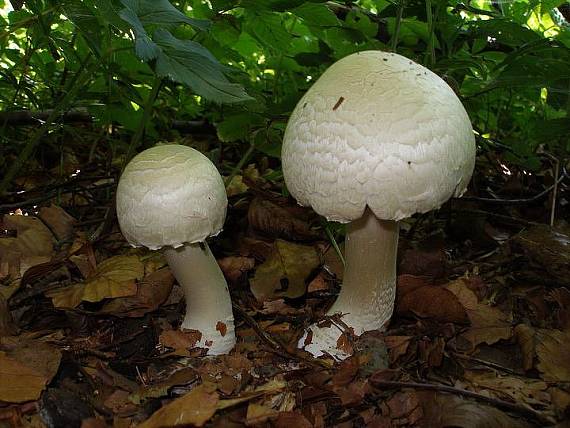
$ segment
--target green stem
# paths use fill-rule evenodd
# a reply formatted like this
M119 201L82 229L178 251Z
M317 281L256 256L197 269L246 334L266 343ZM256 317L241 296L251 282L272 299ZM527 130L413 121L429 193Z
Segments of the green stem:
M143 115L136 130L131 139L126 155L123 165L123 170L134 155L134 153L141 143L142 137L149 121L153 110L153 106L156 100L162 85L162 79L156 76L153 82L151 91L143 107Z
M426 0L426 12L428 24L428 60L427 62L429 66L435 64L435 57L434 34L434 30L435 32L431 0Z
M331 230L330 226L331 225L327 222L325 226L325 232L330 242L342 263L345 268L346 266L346 262L341 250Z
M228 187L233 179L242 168L254 151L255 149L255 144L250 142L250 146L246 152L242 157L235 167L234 167L229 176L228 175L224 181L224 183L226 188Z
M43 125L39 127L28 141L16 160L10 167L0 182L0 195L5 193L10 183L32 154L42 138L52 127L53 123L60 114L66 110L92 76L95 70L100 65L93 60L91 53L70 83L69 88L61 100L55 107L48 117Z
M405 0L401 0L398 2L398 6L396 20L395 25L394 34L392 38L391 48L395 53L398 43L399 35L401 24L401 22L403 18L403 14L405 6Z

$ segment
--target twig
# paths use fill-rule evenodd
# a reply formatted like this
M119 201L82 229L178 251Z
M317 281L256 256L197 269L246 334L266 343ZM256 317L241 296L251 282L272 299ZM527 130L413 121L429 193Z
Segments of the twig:
M277 342L271 335L264 331L254 319L242 308L234 303L232 305L235 312L250 326L263 342L270 346L272 352L284 358L288 359L293 358L297 360L301 360L306 363L314 367L323 367L330 368L327 364L318 360L303 358L301 355L288 351L286 347Z
M422 383L394 381L381 381L370 378L369 382L373 387L380 388L408 388L429 390L459 395L487 403L496 407L501 408L530 417L544 424L550 425L555 422L546 416L531 408L518 404L490 397L466 390L445 385Z
M556 192L558 184L564 180L565 178L569 176L565 168L563 166L562 170L562 174L558 175L558 171L556 177L555 183L536 195L529 198L511 199L507 199L485 198L481 197L465 196L461 198L454 198L457 199L471 201L475 201L496 204L505 204L507 205L524 204L536 201L540 199L545 196L552 191Z
M484 215L500 219L506 222L518 225L533 226L539 226L544 224L542 223L535 222L515 217L513 217L492 212L482 210L460 209L454 209L453 212L456 213L468 213Z
M483 365L498 371L502 371L502 372L517 376L526 377L524 373L521 373L511 369L489 361L479 359L471 356L465 355L459 353L453 352L452 355L457 358L474 363Z

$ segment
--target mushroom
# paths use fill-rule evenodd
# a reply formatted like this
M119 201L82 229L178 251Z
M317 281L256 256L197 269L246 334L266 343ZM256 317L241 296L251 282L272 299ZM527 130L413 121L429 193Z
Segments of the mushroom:
M228 286L222 273L206 242L207 237L220 233L225 221L227 198L223 181L217 169L205 155L189 147L180 145L161 145L146 150L134 157L126 167L119 181L116 198L118 219L121 230L127 241L134 247L143 246L153 250L161 248L171 270L184 292L186 303L186 312L181 328L201 332L201 337L196 346L208 349L207 355L227 354L235 344L234 320Z
M400 55L378 51L364 51L347 56L330 66L299 101L292 114L286 128L282 149L283 174L287 188L300 205L309 206L329 220L347 223L345 247L345 268L341 293L326 315L341 314L341 323L332 322L330 326L311 325L299 342L299 346L317 356L327 353L338 359L348 356L339 339L344 331L342 324L346 324L355 335L383 328L392 315L396 288L396 267L399 221L417 213L423 213L439 207L452 196L458 197L463 194L473 172L475 157L475 141L469 117L455 93L442 79L429 70Z

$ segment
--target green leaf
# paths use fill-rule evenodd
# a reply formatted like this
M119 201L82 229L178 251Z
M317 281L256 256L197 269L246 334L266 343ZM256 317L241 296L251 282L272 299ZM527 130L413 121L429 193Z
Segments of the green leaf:
M324 27L329 26L340 26L341 23L334 13L324 4L308 3L304 3L304 4L293 9L290 11L305 21L307 25L312 26Z
M224 117L223 121L216 124L218 138L223 142L230 142L239 140L246 141L248 140L250 135L254 128L264 125L265 120L261 115L243 112Z
M183 13L177 9L167 0L120 0L125 8L135 13L138 17L142 25L154 25L168 28L169 27L181 24L188 24L197 29L202 30L207 30L210 26L210 21L193 19L188 17Z
M130 9L124 9L119 12L119 16L126 21L132 26L135 36L135 50L138 57L145 61L149 61L157 58L160 53L160 50L147 33L138 17L134 11Z
M217 103L231 103L251 100L241 85L229 82L223 73L229 70L220 64L210 52L198 43L188 40L177 40L167 30L159 29L154 34L154 40L161 49L157 57L155 72L162 77L167 77L176 82L182 83L188 86L197 94Z
M279 51L287 51L291 38L291 36L283 26L280 14L268 12L249 12L246 23L246 31L250 34L261 44Z

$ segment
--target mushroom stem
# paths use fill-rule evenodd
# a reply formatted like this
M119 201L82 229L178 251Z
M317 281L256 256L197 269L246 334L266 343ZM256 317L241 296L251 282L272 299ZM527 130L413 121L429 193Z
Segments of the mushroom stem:
M345 255L346 263L341 291L336 301L326 314L330 316L341 313L341 321L351 329L358 336L367 331L382 329L393 313L396 287L396 265L399 224L395 221L380 220L367 207L364 216L348 224L345 245ZM311 325L300 340L297 345L317 357L325 352L340 361L349 356L348 350L344 349L339 339L344 331L343 326L335 323L328 326Z
M196 346L208 348L207 355L218 355L228 353L234 346L236 342L235 336L234 321L230 296L226 281L219 267L206 242L201 243L187 244L177 248L167 247L163 250L166 259L173 274L184 291L186 303L186 313L181 328L199 331L202 336Z
M398 222L378 219L367 207L364 215L359 219L348 224L345 245L345 252L346 264L341 291L336 301L327 313L331 315L339 313L343 314L341 320L354 330L354 334L359 335L366 331L381 329L390 318L393 311L396 288L396 265L399 228Z

